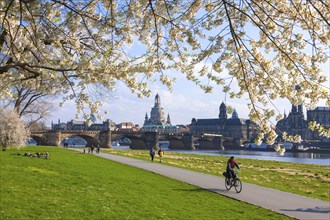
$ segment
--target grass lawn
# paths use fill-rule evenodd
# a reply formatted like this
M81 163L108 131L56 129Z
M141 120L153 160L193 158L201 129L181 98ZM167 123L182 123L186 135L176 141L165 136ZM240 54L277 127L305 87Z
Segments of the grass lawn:
M51 147L27 147L20 150L9 150L0 152L1 170L0 178L1 182L1 212L0 219L110 219L277 219L290 219L282 215L219 195L181 182L139 169L87 154L83 154L66 149ZM28 152L32 153L49 151L50 160L13 155L17 152L21 154Z
M241 168L240 179L244 182L255 184L284 191L290 192L301 195L316 198L327 201L330 201L330 166L292 163L284 162L259 160L236 158ZM172 152L165 152L165 155L163 159L164 164L180 167L210 174L223 176L221 175L225 170L228 157L176 153ZM149 151L143 150L124 150L102 149L103 152L132 157L144 160L150 160ZM158 161L158 155L156 155L155 160Z

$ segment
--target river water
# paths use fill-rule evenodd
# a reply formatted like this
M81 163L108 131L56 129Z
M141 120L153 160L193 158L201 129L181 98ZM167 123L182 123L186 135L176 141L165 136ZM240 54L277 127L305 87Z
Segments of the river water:
M284 156L280 156L277 152L263 151L241 150L173 150L166 148L162 148L166 151L171 152L176 152L190 154L204 155L215 156L226 156L224 157L234 156L237 158L258 159L259 160L270 160L286 162L309 164L325 165L330 166L330 150L328 153L324 153L298 152L285 152ZM119 149L126 150L130 148L127 146L113 146L114 149Z
M330 166L330 154L311 153L307 152L285 152L284 156L280 156L277 152L259 151L241 150L232 150L216 151L212 150L206 151L177 151L180 152L185 153L216 156L234 156L237 158L243 158L263 160L272 160L286 162L288 162L310 164L325 165ZM175 152L177 150L169 150Z

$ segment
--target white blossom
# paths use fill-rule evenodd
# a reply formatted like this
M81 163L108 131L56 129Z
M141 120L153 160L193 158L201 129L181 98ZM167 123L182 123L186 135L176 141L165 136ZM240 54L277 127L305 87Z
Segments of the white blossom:
M15 111L7 109L1 108L0 109L0 143L2 147L2 149L6 150L8 148L15 147L19 148L19 147L23 146L28 138L29 132L25 125L23 121Z
M139 0L125 1L89 1L81 0L65 1L36 0L32 1L1 1L1 10L7 13L0 13L0 99L11 96L10 90L5 87L24 81L26 85L36 90L63 93L63 101L71 99L75 100L78 114L82 114L83 109L88 108L97 114L100 105L88 94L90 85L100 84L111 92L118 81L123 82L141 98L152 94L147 84L157 79L171 90L175 81L168 73L175 70L183 74L206 92L211 92L213 83L221 88L233 98L249 97L250 118L267 130L264 135L270 143L275 136L270 128L269 121L276 114L271 102L278 98L286 98L293 104L302 104L310 108L314 106L322 99L330 106L328 76L319 68L329 59L326 54L329 49L330 35L330 7L322 1L254 1L248 0L214 1L210 0L154 1ZM225 68L232 80L228 80L223 76ZM302 89L297 93L294 88L297 83ZM199 72L197 66L209 66ZM36 83L44 80L48 83ZM231 91L238 86L238 91Z

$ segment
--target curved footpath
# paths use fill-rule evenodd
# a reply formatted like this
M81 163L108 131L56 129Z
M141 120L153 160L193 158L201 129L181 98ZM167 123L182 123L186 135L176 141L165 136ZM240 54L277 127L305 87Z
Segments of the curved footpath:
M281 191L242 182L243 188L241 193L237 194L234 189L227 191L224 185L224 178L217 176L211 175L170 166L162 164L157 161L153 162L146 161L104 153L94 154L94 155L114 161L136 167L152 172L168 177L179 180L228 197L274 211L297 219L316 220L330 220L330 203L325 201L302 196L291 193Z

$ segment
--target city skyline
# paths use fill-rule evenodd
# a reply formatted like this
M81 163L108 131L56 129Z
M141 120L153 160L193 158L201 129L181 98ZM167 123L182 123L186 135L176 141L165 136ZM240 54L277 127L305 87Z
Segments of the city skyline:
M132 94L129 89L120 83L117 86L120 90L115 91L112 98L108 100L101 100L105 103L100 109L100 111L103 116L102 120L97 119L98 122L109 119L116 123L127 122L131 122L135 124L143 125L146 112L150 117L150 111L154 104L154 98L157 93L160 95L161 100L161 104L164 109L165 115L170 114L172 124L190 124L193 117L194 118L217 118L219 113L219 107L221 102L225 102L227 106L230 106L237 110L239 118L248 119L248 109L247 105L248 101L244 99L230 99L217 87L213 93L205 93L199 88L191 82L187 81L185 84L177 83L174 88L173 92L169 91L166 87L158 84L153 84L150 86L153 92L150 97L142 98L138 98L136 94ZM56 124L59 118L63 123L71 120L83 121L83 118L75 119L76 110L73 102L66 102L63 107L58 107L60 100L55 100L54 104L57 108L46 121L47 126L51 124L51 120ZM291 109L291 104L286 100L277 100L273 103L277 106L279 112L288 114ZM325 106L325 102L321 103L317 106ZM102 114L105 110L109 114ZM306 116L306 110L304 107L304 113ZM275 119L271 122L276 124ZM228 117L232 117L230 113Z
M176 71L172 71L167 73L170 77L176 79L172 92L158 81L157 82L149 81L149 87L152 92L150 97L138 98L137 94L133 94L129 88L124 83L120 81L116 83L115 90L109 97L104 97L104 100L100 100L105 104L99 109L104 120L109 119L116 123L127 122L131 122L135 124L143 125L145 114L150 115L150 111L154 103L154 98L157 93L161 96L161 102L165 115L170 114L172 124L190 124L193 118L217 118L219 113L219 107L222 102L237 110L239 118L248 119L249 112L247 104L249 100L246 94L240 99L234 98L230 98L229 94L225 94L220 86L205 79L200 79L204 84L208 84L214 87L213 93L206 93L194 83L186 79L186 76ZM46 121L47 126L51 124L51 121L55 122L59 119L64 122L72 120L83 121L83 118L75 119L76 109L73 101L67 101L63 107L59 107L60 99L55 99L54 104L56 109ZM280 114L289 113L291 109L291 104L288 100L282 99L272 101L275 106L275 115ZM320 66L324 75L328 77L328 81L322 85L330 91L330 47L327 62ZM232 91L240 90L234 80L231 86ZM321 100L316 106L326 106L326 100ZM276 124L275 116L273 117L271 123ZM223 70L223 74L229 76L227 70ZM304 105L304 114L306 117L306 109ZM103 114L106 110L109 114ZM85 113L89 113L88 109ZM98 122L103 121L98 119Z

